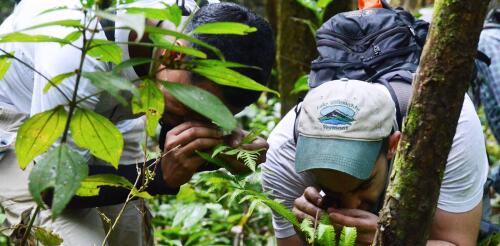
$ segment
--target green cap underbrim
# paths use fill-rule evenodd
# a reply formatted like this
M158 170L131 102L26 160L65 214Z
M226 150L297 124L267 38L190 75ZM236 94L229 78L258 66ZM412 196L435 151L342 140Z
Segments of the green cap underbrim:
M296 163L295 168L298 173L313 169L330 169L342 172L350 175L358 179L365 180L369 178L372 172L379 154L381 147L383 141L369 141L351 140L324 138L316 138L299 135L296 149Z

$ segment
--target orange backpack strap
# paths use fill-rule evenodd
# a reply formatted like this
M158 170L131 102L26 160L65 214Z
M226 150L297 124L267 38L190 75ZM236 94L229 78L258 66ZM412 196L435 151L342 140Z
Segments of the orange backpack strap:
M358 0L358 8L361 10L371 8L383 8L382 2L379 0Z

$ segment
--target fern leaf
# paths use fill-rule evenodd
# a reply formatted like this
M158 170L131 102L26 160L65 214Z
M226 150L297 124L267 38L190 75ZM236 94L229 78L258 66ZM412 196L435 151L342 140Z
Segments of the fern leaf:
M262 203L270 208L281 216L286 219L296 227L300 227L300 225L297 219L293 213L293 212L289 210L286 206L279 202L271 199L260 193L255 192L250 190L245 190L244 194L248 194L252 195Z
M213 150L213 152L211 156L213 158L224 151L230 148L229 146L222 144L218 144L220 145L215 146Z
M299 227L306 237L307 242L310 244L314 244L315 238L314 239L314 234L315 234L312 221L308 218L307 218L303 220Z
M343 227L341 234L339 245L340 246L354 246L357 236L357 231L355 227Z
M316 238L319 245L324 246L335 246L335 237L336 237L334 228L332 225L320 223L319 225L318 225Z
M327 225L331 225L331 222L329 217L328 214L324 213L321 213L320 222L322 224Z

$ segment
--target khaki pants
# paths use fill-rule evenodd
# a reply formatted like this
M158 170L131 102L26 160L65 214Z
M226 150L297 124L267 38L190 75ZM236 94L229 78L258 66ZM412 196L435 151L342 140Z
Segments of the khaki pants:
M64 240L63 245L73 246L102 245L109 225L108 220L114 221L124 204L98 208L78 209L67 209L53 222L50 217L50 210L41 210L35 221L35 225L43 228L52 230ZM0 161L0 205L4 208L7 219L0 228L9 228L1 231L8 236L20 236L12 234L16 225L21 224L27 225L36 207L28 189L29 167L24 171L19 168L12 143L12 145ZM125 209L119 222L111 234L106 245L128 245L132 246L153 245L152 232L150 225L150 214L146 204L142 204L138 199L129 203ZM4 108L0 106L0 130L15 133L18 127L26 116Z

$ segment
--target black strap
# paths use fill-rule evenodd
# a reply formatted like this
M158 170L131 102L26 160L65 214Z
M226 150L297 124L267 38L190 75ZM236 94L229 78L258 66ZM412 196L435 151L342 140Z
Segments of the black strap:
M296 106L294 110L295 112L295 118L296 116L294 123L293 133L294 143L297 144L298 136L298 123L299 115L301 111L301 102L302 102L304 98L300 97L297 100Z
M479 50L478 50L476 55L476 59L483 62L489 66L491 65L491 61L490 57L489 57L483 52Z
M385 86L388 90L395 104L396 112L396 118L398 126L398 130L400 130L402 129L402 125L403 115L402 117L399 101L393 88L388 81L384 79L379 79L381 80L377 80L376 83L379 83Z

